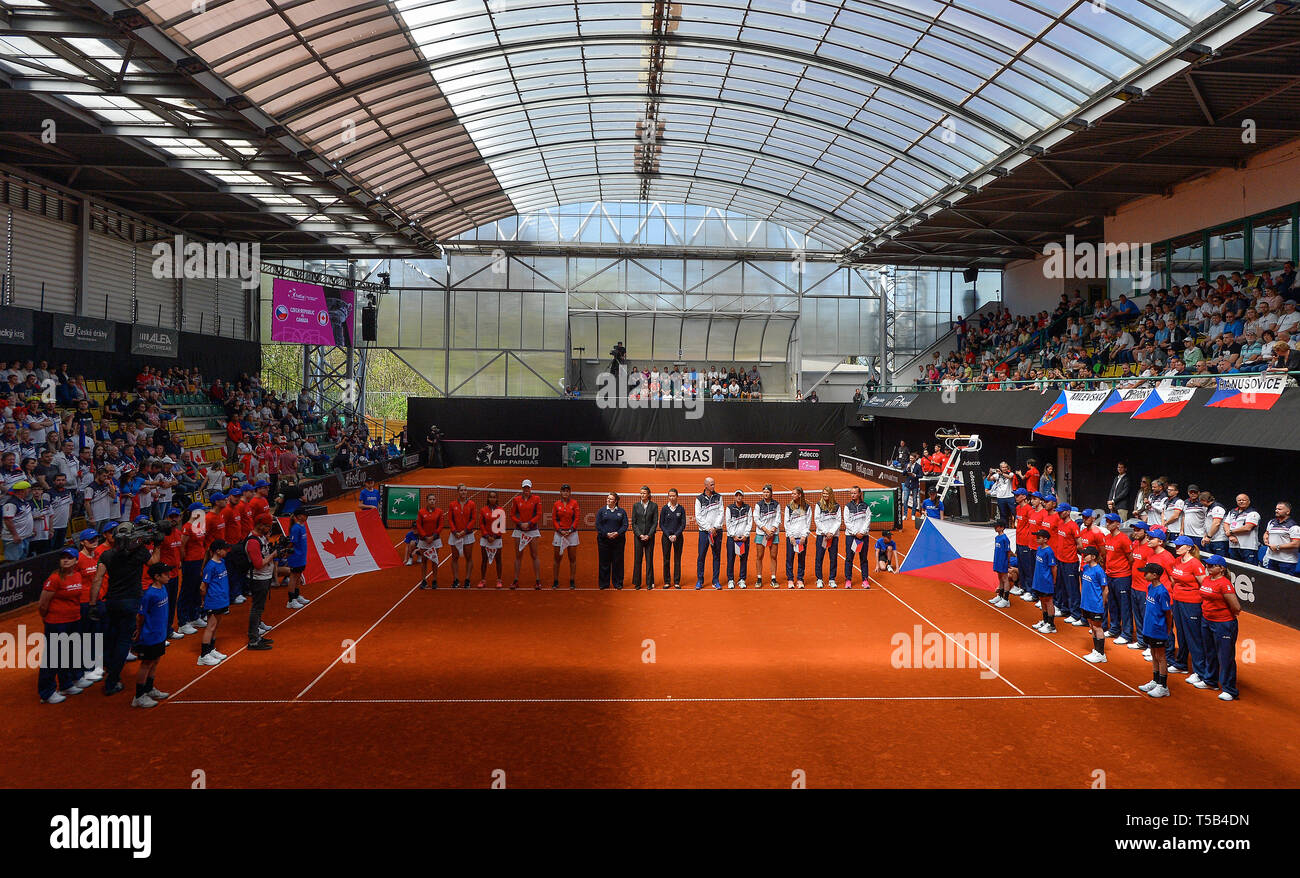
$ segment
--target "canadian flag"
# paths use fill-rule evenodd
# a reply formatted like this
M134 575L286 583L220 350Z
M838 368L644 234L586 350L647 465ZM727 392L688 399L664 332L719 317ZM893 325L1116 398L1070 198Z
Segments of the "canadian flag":
M308 583L323 581L400 566L400 559L395 551L377 510L360 511L308 517L306 521L308 536L308 555L305 576ZM290 519L280 519L284 532L288 535L292 523Z

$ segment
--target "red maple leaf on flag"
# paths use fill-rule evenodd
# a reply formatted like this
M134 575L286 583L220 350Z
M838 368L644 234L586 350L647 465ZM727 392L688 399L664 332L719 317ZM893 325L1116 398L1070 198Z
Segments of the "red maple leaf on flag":
M356 539L346 536L336 528L331 530L328 540L322 543L322 547L329 553L337 558L346 560L357 553L358 543Z

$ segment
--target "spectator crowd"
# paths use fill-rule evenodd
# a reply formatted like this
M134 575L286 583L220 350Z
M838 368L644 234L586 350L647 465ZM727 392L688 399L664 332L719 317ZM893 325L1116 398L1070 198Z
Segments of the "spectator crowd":
M1160 379L1195 387L1214 387L1217 375L1300 371L1300 289L1295 284L1295 266L1288 261L1281 272L1239 272L1150 292L1144 305L1124 294L1089 305L1077 290L1072 297L1063 294L1054 311L1013 317L1005 308L979 317L972 326L963 318L957 321L957 349L944 357L937 351L922 368L916 389L1088 389L1096 378L1129 379L1116 382L1120 387L1138 387Z
M157 523L214 493L249 490L260 481L274 488L282 475L322 475L331 470L345 470L404 453L405 432L387 441L370 437L364 419L347 424L333 412L324 418L306 389L290 398L263 387L257 377L241 374L237 379L206 381L198 368L141 368L132 387L92 395L84 375L72 373L65 362L52 369L48 360L0 363L0 536L6 562L61 548L68 543L70 525L80 519L102 533L104 525L145 519ZM167 403L170 397L203 400L224 410L225 454L204 454L201 449L184 447L185 433L173 428L178 406Z

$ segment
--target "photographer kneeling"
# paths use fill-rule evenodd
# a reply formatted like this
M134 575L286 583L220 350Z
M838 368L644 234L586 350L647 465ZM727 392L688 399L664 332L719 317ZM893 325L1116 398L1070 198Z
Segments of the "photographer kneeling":
M121 673L130 649L141 601L143 576L146 566L159 562L162 537L151 524L125 524L114 529L110 538L113 546L101 555L96 570L92 594L100 595L103 582L108 581L104 600L106 619L104 646L105 673L103 693L110 696L122 690Z

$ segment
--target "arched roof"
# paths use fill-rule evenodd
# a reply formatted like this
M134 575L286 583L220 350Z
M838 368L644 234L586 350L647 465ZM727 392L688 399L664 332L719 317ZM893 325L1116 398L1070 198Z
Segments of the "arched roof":
M1247 0L845 0L709 0L682 4L527 0L209 0L200 15L189 0L150 0L138 7L209 69L382 200L441 240L503 217L558 204L636 199L703 204L781 223L841 247L900 218L1053 129L1148 65L1176 53L1193 35L1238 10Z

